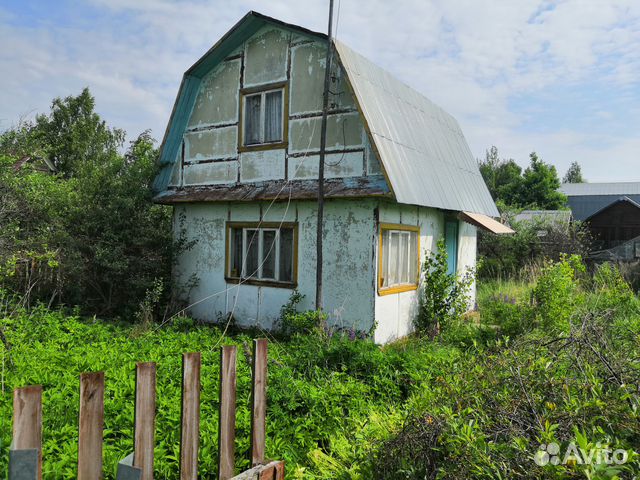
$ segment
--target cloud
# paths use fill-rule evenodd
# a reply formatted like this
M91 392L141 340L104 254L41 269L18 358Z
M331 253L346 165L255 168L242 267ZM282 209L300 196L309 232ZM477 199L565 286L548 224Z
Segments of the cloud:
M397 2L337 0L336 30L339 38L442 106L459 120L473 151L479 158L490 145L496 144L504 155L526 164L529 152L536 150L562 172L572 160L578 160L590 180L629 179L629 169L637 160L637 132L640 126L640 1L563 0L472 1L401 0ZM250 9L319 31L326 31L327 1L290 2L275 0L268 3L249 0L230 2L195 0L91 0L84 5L69 1L53 7L44 1L26 13L17 8L0 7L0 42L11 47L0 51L0 70L10 73L0 77L0 127L9 125L25 112L46 111L53 97L74 94L87 84L95 95L99 112L113 125L125 128L132 136L149 127L160 140L169 116L182 73Z

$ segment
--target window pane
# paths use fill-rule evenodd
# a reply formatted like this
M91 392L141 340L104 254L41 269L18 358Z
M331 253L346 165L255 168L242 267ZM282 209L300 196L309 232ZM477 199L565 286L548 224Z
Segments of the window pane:
M279 276L279 280L293 282L293 258L294 254L293 237L293 229L289 228L284 228L280 230L280 255Z
M409 267L408 263L409 253L409 236L408 232L403 232L399 234L399 246L398 269L398 283L409 283Z
M231 241L231 246L230 251L232 256L230 266L230 277L239 277L242 269L242 229L233 228L230 235Z
M417 232L410 232L410 243L409 266L409 282L412 283L416 282L418 273L419 258L418 249L418 236Z
M262 270L262 274L261 278L270 279L275 279L275 269L276 247L276 230L262 230L263 240L263 251Z
M260 137L261 127L260 117L261 115L261 95L259 94L245 97L244 128L244 133L245 145L257 144L261 143Z
M258 259L259 243L259 231L255 229L246 229L246 240L247 244L245 247L246 255L245 270L244 277L251 278L257 277L259 263Z
M389 252L389 230L383 230L382 235L382 267L381 271L382 281L382 287L386 287L389 286L388 272Z
M388 274L390 286L399 283L398 267L399 251L400 241L399 236L400 238L399 232L395 231L390 232L389 265L389 270Z
M265 133L264 142L274 142L282 140L282 90L270 92L265 94Z

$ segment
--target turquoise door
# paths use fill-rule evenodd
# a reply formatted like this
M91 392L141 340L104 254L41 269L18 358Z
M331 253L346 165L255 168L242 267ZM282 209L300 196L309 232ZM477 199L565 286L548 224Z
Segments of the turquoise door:
M448 270L448 274L455 274L457 270L458 235L458 220L447 220L445 223L445 243L447 256Z

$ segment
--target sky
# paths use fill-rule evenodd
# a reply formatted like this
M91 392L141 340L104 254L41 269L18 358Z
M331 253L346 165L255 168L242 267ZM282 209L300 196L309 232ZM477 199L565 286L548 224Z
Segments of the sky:
M497 146L501 156L527 166L529 153L535 150L545 161L556 166L561 177L572 161L578 161L588 181L640 181L640 0L571 0L561 1L519 0L335 0L334 22L337 38L384 68L452 114L459 122L475 157L482 158L491 145ZM87 85L96 99L96 109L110 125L125 129L131 139L148 129L161 142L183 72L190 66L250 9L317 31L327 30L328 0L221 1L217 0L2 0L0 10L0 131L48 110L53 98L77 94Z

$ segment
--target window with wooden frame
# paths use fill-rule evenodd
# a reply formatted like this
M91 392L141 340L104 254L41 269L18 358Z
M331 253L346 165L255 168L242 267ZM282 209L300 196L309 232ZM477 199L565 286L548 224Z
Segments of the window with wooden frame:
M390 224L380 224L379 247L378 294L383 295L417 289L419 280L419 227L413 226Z
M297 279L297 225L292 223L239 223L229 222L227 227L226 266L226 279L233 281L244 281L248 283L269 284L275 286L290 287L295 286Z
M279 84L266 87L261 87L241 90L241 134L239 138L239 151L257 150L286 147L288 106L286 84Z

